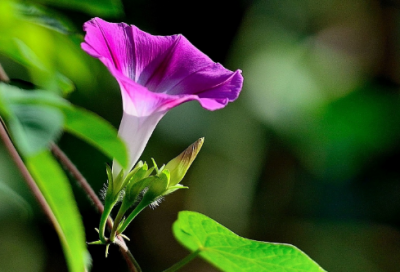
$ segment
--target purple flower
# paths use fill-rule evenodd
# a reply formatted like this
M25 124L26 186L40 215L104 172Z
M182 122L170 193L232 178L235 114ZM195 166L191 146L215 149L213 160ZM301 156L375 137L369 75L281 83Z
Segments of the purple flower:
M186 101L197 100L205 109L214 110L222 108L237 98L242 88L243 78L240 70L233 72L214 62L195 47L183 35L161 36L154 36L142 31L135 26L122 23L109 23L99 18L94 18L84 24L85 40L81 45L83 50L102 61L116 79L120 85L123 103L123 115L119 130L120 137L126 141L128 147L130 160L129 170L133 167L143 151L156 125L169 109L173 108ZM114 163L114 175L118 174L121 167Z

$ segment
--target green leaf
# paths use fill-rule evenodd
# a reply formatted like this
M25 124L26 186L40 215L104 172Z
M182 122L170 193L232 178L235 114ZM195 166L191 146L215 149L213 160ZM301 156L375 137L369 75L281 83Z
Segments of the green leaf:
M39 73L45 75L49 77L54 77L54 80L60 90L65 94L72 92L75 88L74 83L66 77L60 73L51 69L45 65L29 46L28 46L21 40L17 38L4 38L0 37L0 52L27 68L32 72Z
M121 165L125 167L128 161L127 151L124 142L117 135L116 129L100 117L95 114L80 108L75 107L66 100L59 96L51 92L38 90L32 91L26 91L10 85L0 83L0 113L7 119L9 127L17 144L19 149L26 155L31 155L46 147L49 142L54 140L61 132L62 127L67 131L80 138L97 148L111 158L113 158Z
M123 9L122 4L120 0L84 0L86 1L78 0L35 0L39 3L42 3L73 9L79 10L93 15L100 16L118 16L123 14Z
M1 94L6 104L10 106L15 104L20 105L22 104L27 105L38 105L49 106L54 108L73 107L68 101L56 94L52 92L40 90L29 90L29 91L18 88L18 87L2 83L0 83L0 96Z
M58 232L70 272L80 272L85 271L85 262L88 255L86 251L84 229L83 224L67 178L60 167L47 150L34 156L26 157L26 164L55 216L57 221L56 231Z
M179 242L192 251L200 250L200 256L223 271L230 272L238 272L242 271L251 272L310 272L325 271L316 263L304 253L294 246L285 244L261 242L243 238L235 234L228 229L206 216L199 213L187 211L179 212L178 220L174 222L173 229L174 235Z
M35 154L46 148L50 142L55 140L61 133L63 125L63 115L59 110L54 108L36 105L12 105L10 107L14 115L14 118L9 118L8 122L8 126L13 136L13 138L18 147L19 151L23 153L26 156L30 156Z
M63 113L51 104L64 105L68 105L63 99L49 92L44 92L24 91L16 87L0 83L0 95L3 105L0 106L2 113L7 120L7 124L14 141L20 152L25 156L31 156L47 148L49 143L57 138L61 133L63 125L64 119Z
M188 189L189 187L181 185L182 184L176 184L176 185L168 187L168 189L163 193L163 197L164 196L168 195L180 189Z
M84 140L97 148L110 157L115 159L122 167L127 167L128 159L127 151L124 142L119 138L117 138L117 132L114 127L96 115L86 110L75 107L62 108L65 115L65 130Z

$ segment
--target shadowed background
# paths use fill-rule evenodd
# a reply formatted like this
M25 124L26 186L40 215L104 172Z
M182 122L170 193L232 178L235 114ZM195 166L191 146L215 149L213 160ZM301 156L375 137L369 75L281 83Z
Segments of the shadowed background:
M232 70L241 69L245 80L243 90L238 100L219 111L211 112L204 110L195 102L190 102L173 109L160 121L141 159L148 161L153 157L159 164L166 163L199 138L206 137L202 150L182 183L190 188L169 195L156 210L147 209L140 214L126 233L131 239L128 245L145 272L162 271L185 256L187 252L172 237L171 226L180 210L191 210L203 213L242 236L257 240L295 244L328 271L395 272L400 268L400 166L400 103L399 99L400 69L399 41L400 5L399 1L339 0L268 0L202 1L196 4L185 1L123 1L123 14L103 18L109 21L133 24L152 34L167 35L181 33L208 56ZM0 147L0 271L67 271L57 237L14 167L2 145ZM71 34L70 44L62 44L62 39L57 36L41 39L36 46L50 49L55 63L75 84L77 90L69 95L69 100L98 114L118 128L122 112L119 89L115 80L100 62L86 55L78 48L83 34L81 27L92 15L42 0L45 5L71 21L78 34ZM70 135L64 133L59 140L59 145L79 168L98 193L106 180L104 164L111 162L96 150ZM92 271L127 271L125 263L115 247L111 247L109 257L104 259L104 247L89 246L93 261ZM86 229L87 241L97 239L96 228L100 217L75 182L71 180ZM0 62L11 78L30 81L26 70L0 54ZM181 271L217 271L203 261L198 260Z

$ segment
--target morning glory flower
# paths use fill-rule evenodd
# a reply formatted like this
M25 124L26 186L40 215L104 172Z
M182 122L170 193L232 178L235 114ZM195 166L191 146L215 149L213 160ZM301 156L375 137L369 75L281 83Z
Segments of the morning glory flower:
M127 144L129 155L129 171L139 159L152 133L160 119L171 109L187 101L196 100L207 110L215 110L220 109L236 99L241 91L243 80L240 70L233 72L214 62L194 46L182 35L162 36L155 36L140 30L136 26L123 23L109 23L97 17L84 24L85 38L81 48L92 56L99 59L108 69L118 82L121 90L123 106L123 114L118 133ZM117 176L122 167L114 161L113 168L113 175Z

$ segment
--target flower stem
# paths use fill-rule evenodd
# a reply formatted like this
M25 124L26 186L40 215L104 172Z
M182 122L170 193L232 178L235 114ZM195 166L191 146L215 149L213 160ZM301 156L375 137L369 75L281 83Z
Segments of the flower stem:
M125 213L129 208L130 205L127 205L127 204L124 200L121 205L117 215L115 219L114 224L111 231L110 236L109 238L111 242L114 242L116 234L118 227L122 220Z
M52 144L52 152L77 181L81 186L95 205L96 209L102 214L104 210L105 209L102 203L98 197L94 192L90 185L80 172L69 159L56 144ZM126 262L130 272L142 272L141 268L130 251L127 247L125 242L122 238L118 237L114 242L120 247L120 251ZM110 230L113 226L113 221L109 215L106 221ZM105 230L105 224L103 220L104 225L103 227ZM101 217L105 217L103 213ZM111 213L109 211L108 215Z
M181 268L187 264L195 258L196 258L199 253L201 252L201 249L198 249L187 256L169 268L163 271L164 272L173 272L177 271Z
M104 243L106 243L105 233L105 229L107 221L114 206L116 201L112 202L106 201L105 204L103 212L101 216L99 227L99 236L100 240Z
M142 200L134 209L131 213L126 219L122 225L121 228L118 229L117 234L123 233L128 226L133 220L142 210L148 206L146 202L145 204Z

